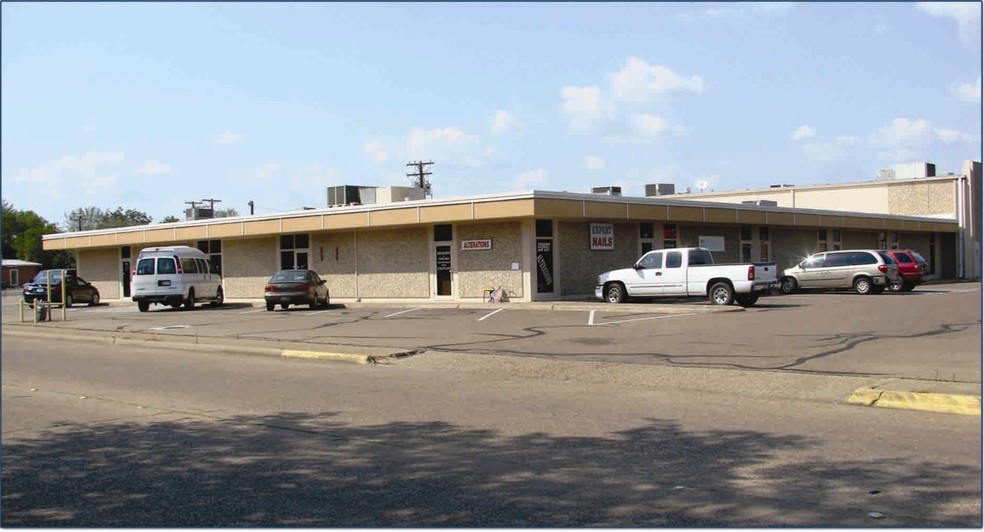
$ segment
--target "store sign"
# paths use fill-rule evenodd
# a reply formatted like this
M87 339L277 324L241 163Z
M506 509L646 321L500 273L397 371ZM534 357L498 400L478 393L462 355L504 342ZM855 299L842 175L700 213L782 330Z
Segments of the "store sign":
M607 223L590 223L590 250L614 250L614 229L613 224Z
M699 236L698 243L699 247L705 248L712 252L725 252L725 241L724 237L718 236Z
M492 250L492 239L476 239L474 240L461 240L461 251L482 250Z

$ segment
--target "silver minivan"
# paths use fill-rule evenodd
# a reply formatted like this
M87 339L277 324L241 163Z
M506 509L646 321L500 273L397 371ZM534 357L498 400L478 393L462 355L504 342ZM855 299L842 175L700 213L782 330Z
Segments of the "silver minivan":
M890 255L883 250L838 250L814 254L793 267L784 270L780 283L781 292L788 294L794 293L800 289L852 289L859 294L882 293L898 275L897 265Z

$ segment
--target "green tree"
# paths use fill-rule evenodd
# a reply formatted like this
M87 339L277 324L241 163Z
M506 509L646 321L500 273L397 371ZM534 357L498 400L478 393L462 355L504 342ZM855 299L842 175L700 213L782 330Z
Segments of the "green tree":
M169 215L160 221L159 223L169 223L178 222L181 220L173 215Z
M64 228L68 231L89 230L146 225L152 223L152 218L144 212L133 209L124 210L121 206L114 211L106 210L92 206L74 209L65 215Z
M229 208L225 209L219 209L215 210L214 216L217 218L226 217L234 217L239 216L238 211L234 208Z
M2 253L5 258L14 258L41 263L44 267L55 268L64 268L75 267L74 255L70 252L63 250L43 250L42 241L42 236L48 234L59 233L58 227L32 211L20 211L3 199L2 204L2 218L0 230L2 237Z

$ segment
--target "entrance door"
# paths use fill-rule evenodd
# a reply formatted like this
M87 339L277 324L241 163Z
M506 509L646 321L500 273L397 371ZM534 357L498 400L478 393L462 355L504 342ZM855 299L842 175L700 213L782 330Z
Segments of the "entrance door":
M131 272L130 268L131 264L129 260L122 260L122 272L123 294L124 297L131 297L131 276Z
M19 271L16 269L9 270L10 282L10 287L19 287L20 283L19 282Z
M443 296L448 297L452 296L452 254L451 245L439 244L434 246L435 253L436 289L435 295L439 297Z

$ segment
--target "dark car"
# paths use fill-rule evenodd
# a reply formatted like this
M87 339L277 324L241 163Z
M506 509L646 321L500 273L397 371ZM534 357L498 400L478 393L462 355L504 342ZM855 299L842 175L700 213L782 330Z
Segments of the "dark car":
M51 303L61 303L63 290L62 281L62 270L42 270L31 281L23 285L23 296L26 303L33 304L34 300L48 301L48 280L50 276ZM73 274L74 270L69 270L65 277L67 286L67 293L65 301L68 307L78 302L84 302L92 306L99 305L100 295L97 288L83 279Z
M267 311L272 311L278 303L282 309L287 309L291 305L298 305L307 304L312 310L321 306L327 308L330 303L329 291L325 280L321 279L315 271L301 269L280 270L270 278L264 289L264 297Z
M911 250L886 250L898 264L899 277L888 286L892 292L907 292L911 291L925 280L925 276L929 273L929 268L928 263L922 255L915 251Z

